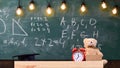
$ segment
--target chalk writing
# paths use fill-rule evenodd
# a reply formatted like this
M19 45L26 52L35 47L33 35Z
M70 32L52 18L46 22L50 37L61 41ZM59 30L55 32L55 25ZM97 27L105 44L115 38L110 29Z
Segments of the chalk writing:
M81 39L82 38L85 38L89 36L84 32L86 31L82 31L80 34Z
M67 30L63 30L62 33L62 38L67 38Z
M53 40L49 38L45 39L46 38L43 39L35 38L36 42L35 40L35 46L37 46L38 47L48 45L46 46L51 47L57 45L62 45L62 48L64 48L64 44L65 42L61 39L57 40Z
M70 39L72 39L76 36L78 36L78 35L82 38L89 37L93 37L98 38L99 34L99 31L97 29L97 25L96 27L97 21L97 20L93 18L87 19L78 19L80 20L80 23L78 23L79 21L78 22L77 18L71 18L71 23L65 23L68 21L64 19L66 18L64 17L61 18L60 26L63 27L64 27L62 31L61 39L62 38L67 38L68 37L69 39L68 32L72 34L69 35L71 35ZM89 29L92 31L88 31L91 33L88 33L87 29L88 30ZM85 30L81 30L81 28L83 29ZM77 35L76 33L77 31ZM70 31L72 32L69 32ZM79 31L79 34L78 33Z
M2 8L4 9L0 9L0 17L3 18L1 17L8 18L9 16L9 8Z
M95 29L97 27L95 26L97 22L96 19L92 18L90 18L90 22L89 23L92 27L93 25Z
M84 26L85 30L86 28L87 30L88 26L92 26L95 30L96 28L97 20L93 18L90 18L88 22L90 23L86 23L86 20L85 19L81 19L81 26Z
M31 17L30 20L32 21L33 20L44 21L48 21L47 17Z
M93 31L93 37L94 37L98 38L99 31L97 30L98 31Z
M73 44L70 49L77 48L85 48L81 45L77 45Z
M71 39L75 38L73 37L76 36L75 31L76 30L73 30L71 35Z
M35 38L36 42L35 40L35 46L43 46L40 44L39 42L38 44L39 40L38 38Z
M75 26L76 25L76 21L75 18L72 18L71 23L72 26Z
M65 46L66 41L61 38L60 37L59 42L62 46L63 49Z
M3 44L4 44L8 46L14 46L19 47L23 46L21 47L26 47L30 44L32 44L32 46L39 47L43 47L47 46L48 47L52 47L56 45L56 46L61 45L62 48L64 48L64 45L65 41L63 41L63 39L54 40L50 38L40 38L36 37L31 39L28 41L27 41L29 38L24 37L20 39L19 39L12 37L11 38L3 40ZM35 42L30 42L30 41L34 41ZM28 44L28 42L29 42L29 43Z
M103 44L98 44L97 46L101 51L102 47L101 49L102 45Z
M43 46L48 45L50 47L54 45L51 43L53 43L52 39L49 38L47 39L44 38L44 39L35 38L36 42L35 40L35 46Z
M82 23L84 22L84 20L83 18L81 21L81 26L84 26L85 29L87 29L87 25Z
M63 16L60 23L60 26L65 26L66 25L65 22L66 22Z
M62 47L64 48L66 43L69 41L67 40L71 41L69 40L73 41L71 40L76 40L76 42L80 42L79 38L80 40L80 38L85 39L83 38L89 37L98 38L99 34L99 30L97 30L97 25L96 27L97 21L95 18L83 19L73 18L75 17L71 18L71 22L69 24L65 17L62 17L60 22L60 26L63 27L60 40L59 40L63 46ZM76 46L76 43L72 43L71 46L72 44L71 48L78 47L83 47L80 43L80 45L77 44Z
M49 42L49 47L55 46L51 43L53 42L52 39L48 38ZM55 43L57 44L56 41Z
M42 43L42 45L45 45L46 41L46 39L41 39Z
M20 47L18 46L22 46L26 47L27 45L26 41L26 37L25 37L22 39L18 39L11 37L13 38L3 40L3 43L7 45L8 47L10 45Z
M31 23L30 24L31 28L31 32L45 32L50 33L50 28L48 27L50 27L48 23L47 24L48 19L45 17L31 17L30 20L31 18Z

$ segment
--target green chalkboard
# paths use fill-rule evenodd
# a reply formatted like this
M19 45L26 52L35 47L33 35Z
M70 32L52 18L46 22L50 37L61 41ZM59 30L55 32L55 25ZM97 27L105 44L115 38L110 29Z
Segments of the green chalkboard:
M34 0L36 5L36 10L32 12L28 10L28 5L30 1L31 0L20 0L21 2L22 7L24 11L24 15L20 17L16 16L15 12L18 5L18 0L0 0L0 60L13 60L12 56L26 54L32 54L36 53L41 54L36 56L36 60L71 60L71 56L72 54L71 52L72 48L77 47L83 47L83 39L88 37L92 37L98 39L98 43L97 47L103 52L104 56L105 59L112 60L120 60L120 52L119 54L120 48L120 15L114 16L111 15L110 12L113 6L114 6L114 2L112 1L106 0L106 1L108 5L108 9L104 10L105 11L101 10L100 6L101 0L85 0L88 12L84 14L80 14L79 10L80 6L82 0L66 0L68 8L66 12L64 12L60 11L59 7L62 1L63 0ZM45 11L48 4L49 1L51 5L54 10L54 15L52 16L46 16ZM116 0L116 5L117 3L120 7L120 0Z

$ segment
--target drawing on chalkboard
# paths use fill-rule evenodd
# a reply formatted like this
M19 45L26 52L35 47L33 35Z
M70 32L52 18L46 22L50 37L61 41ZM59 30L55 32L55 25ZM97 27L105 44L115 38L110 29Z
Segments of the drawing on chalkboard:
M20 20L19 18L17 22L15 19L12 19L12 33L13 35L24 36L28 36L28 33L24 30L20 24ZM16 29L18 29L24 33L16 33ZM14 27L17 26L17 28Z
M6 31L6 25L4 20L0 18L0 23L2 23L2 24L1 28L3 25L3 28L2 33L0 30L0 34L4 34Z

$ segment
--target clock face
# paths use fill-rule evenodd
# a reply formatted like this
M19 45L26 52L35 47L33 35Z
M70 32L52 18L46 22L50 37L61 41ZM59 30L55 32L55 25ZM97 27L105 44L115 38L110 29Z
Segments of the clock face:
M73 60L76 61L82 61L84 58L83 53L79 52L75 52L74 54L73 52Z

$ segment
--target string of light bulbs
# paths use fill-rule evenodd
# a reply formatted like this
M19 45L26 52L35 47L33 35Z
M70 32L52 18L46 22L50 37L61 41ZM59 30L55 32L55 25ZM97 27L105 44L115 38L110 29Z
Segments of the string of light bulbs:
M18 0L18 6L16 10L16 15L21 16L25 13L24 12L22 8L20 0ZM85 13L87 11L87 7L85 3L85 0L82 0L82 2L80 8L80 13ZM53 14L53 9L49 1L46 9L46 13L48 16L52 14ZM29 6L28 7L30 11L34 11L36 8L36 6L34 0L32 0L29 2ZM63 0L60 6L61 11L65 11L67 8L67 4L66 0ZM117 15L118 13L118 5L117 6L116 3L111 11L113 15ZM105 0L102 0L101 3L101 8L104 10L108 8L108 6ZM114 0L114 2L115 2L115 1Z

